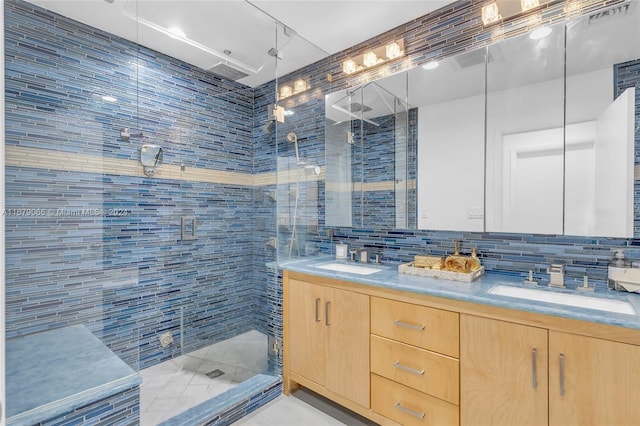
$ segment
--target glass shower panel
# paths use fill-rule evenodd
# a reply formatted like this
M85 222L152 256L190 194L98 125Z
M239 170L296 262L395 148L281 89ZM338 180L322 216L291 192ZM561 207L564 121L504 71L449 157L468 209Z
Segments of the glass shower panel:
M138 128L138 49L135 42L116 37L72 19L74 6L59 3L12 0L4 2L6 63L5 134L6 262L7 407L9 418L31 410L37 414L44 406L55 406L63 399L73 399L95 387L109 387L110 380L94 382L91 373L110 366L82 356L84 345L93 345L120 359L131 374L139 365L139 233L138 186L139 138L128 129ZM35 383L19 377L23 364L39 372ZM113 12L108 2L95 3L96 13L107 15ZM29 341L37 347L25 357L20 355L20 348ZM136 21L124 19L121 24L135 34ZM70 383L60 383L55 373L69 379ZM48 385L54 386L59 392L46 392ZM69 352L60 363L62 349ZM87 371L86 362L97 363ZM44 344L53 338L55 345Z
M277 207L278 259L286 259L315 254L319 251L319 222L322 196L324 192L324 138L317 131L325 126L322 114L316 112L324 110L324 94L329 83L325 78L327 72L314 63L327 56L327 53L303 38L290 28L279 23L276 30L277 52L274 56L276 69L276 104L281 113L281 120L275 119L275 140L277 152ZM295 59L312 65L296 70Z

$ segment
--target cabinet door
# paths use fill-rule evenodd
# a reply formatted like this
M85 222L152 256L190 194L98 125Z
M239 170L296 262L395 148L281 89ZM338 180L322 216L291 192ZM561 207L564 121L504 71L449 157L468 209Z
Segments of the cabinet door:
M288 300L290 317L289 321L290 347L290 370L307 378L321 385L325 385L325 337L326 337L323 305L324 301L324 287L292 279L289 283L289 296Z
M325 288L325 301L324 305L327 337L326 356L326 388L347 398L369 409L370 403L369 336L369 296L343 290L331 288Z
M460 316L460 331L461 425L521 425L546 425L548 421L548 377L547 330L500 321L465 315Z
M549 365L550 404L549 421L550 425L640 425L640 403L638 403L638 391L640 383L640 347L598 339L551 331L549 337L550 367Z

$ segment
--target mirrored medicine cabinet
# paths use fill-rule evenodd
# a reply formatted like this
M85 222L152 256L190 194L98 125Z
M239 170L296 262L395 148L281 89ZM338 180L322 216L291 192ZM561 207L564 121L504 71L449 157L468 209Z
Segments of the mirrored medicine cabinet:
M440 60L437 67L419 67L326 96L326 226L381 227L430 230L556 234L584 236L633 237L635 147L640 137L640 41L640 10L636 1L557 24Z

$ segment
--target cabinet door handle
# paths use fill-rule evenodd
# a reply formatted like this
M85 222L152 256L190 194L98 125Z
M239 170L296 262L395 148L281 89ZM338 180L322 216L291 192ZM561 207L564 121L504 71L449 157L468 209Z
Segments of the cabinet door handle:
M327 326L331 325L330 322L329 314L330 306L331 301L327 301L325 304L325 325Z
M402 365L399 361L395 361L393 364L394 367L399 369L410 373L413 374L421 376L424 375L425 371L424 369L420 370L414 369L410 367Z
M533 347L532 352L532 388L535 389L537 388L537 349Z
M418 331L422 331L426 328L425 327L424 325L418 325L412 324L398 320L395 320L394 323L396 326L410 329Z
M561 396L563 396L565 392L564 379L564 354L560 353L559 358L559 392Z
M320 298L316 298L315 301L315 320L316 322L320 322L321 320L320 321L319 307L321 299Z
M404 413L420 419L422 419L426 416L424 412L417 412L408 408L404 407L398 402L394 403L395 408Z

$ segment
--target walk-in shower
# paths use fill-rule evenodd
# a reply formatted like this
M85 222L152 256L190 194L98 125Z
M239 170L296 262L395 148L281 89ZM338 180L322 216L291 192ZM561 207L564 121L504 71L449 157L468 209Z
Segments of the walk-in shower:
M299 174L300 186L287 200L258 195L278 191L278 143L286 140L286 132L267 118L266 105L276 103L277 69L297 69L288 63L301 50L321 58L327 55L248 2L159 2L92 2L93 14L106 22L113 13L132 40L86 24L70 15L82 8L46 10L65 6L66 2L7 0L4 4L5 28L6 208L20 213L6 217L6 330L8 354L7 417L26 416L29 425L49 421L55 415L83 416L100 409L100 420L109 423L109 412L92 405L101 403L113 409L114 423L136 425L141 411L146 425L175 416L187 408L187 397L198 393L202 404L235 413L249 411L278 392L280 388L255 389L256 397L225 406L226 396L214 394L267 372L277 378L281 370L278 345L282 338L277 250L265 250L265 241L279 236L275 219L280 203L297 202L294 239L301 240L301 212L306 212L306 177L317 170L292 152L291 170ZM263 29L261 55L249 57L263 73L260 81L256 73L235 81L205 70L221 59L182 36L172 37L147 23L168 8L216 8L212 14L245 21L233 27ZM208 65L191 64L160 52L163 44L178 44ZM76 355L62 363L55 360L61 346ZM193 218L189 239L183 231L184 218ZM28 357L20 355L26 344L39 347ZM138 407L139 374L143 377L142 400ZM267 46L287 54L269 55ZM117 376L100 373L119 371Z

